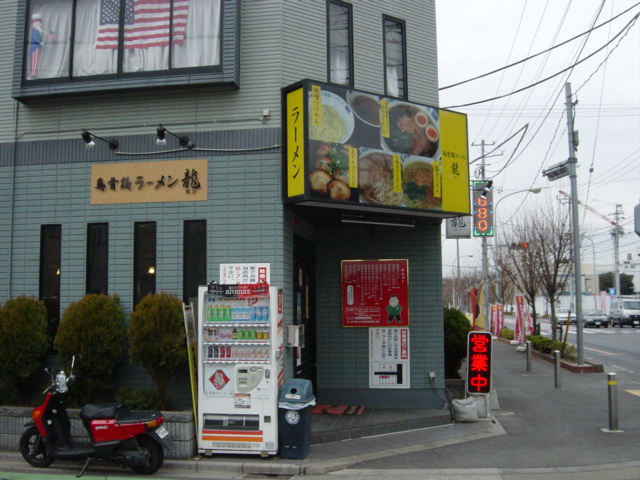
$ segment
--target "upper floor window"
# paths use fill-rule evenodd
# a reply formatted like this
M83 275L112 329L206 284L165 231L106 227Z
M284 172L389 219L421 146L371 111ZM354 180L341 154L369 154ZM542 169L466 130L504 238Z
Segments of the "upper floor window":
M221 59L221 0L31 0L28 9L24 71L24 79L31 82L40 79L72 78L102 75L118 75L141 72L169 72L173 69L219 66Z
M328 24L327 28L328 46L328 50L329 82L350 86L353 86L353 44L352 5L335 0L328 2Z
M385 65L385 95L394 97L407 98L406 77L406 50L405 25L403 21L384 16L384 53Z

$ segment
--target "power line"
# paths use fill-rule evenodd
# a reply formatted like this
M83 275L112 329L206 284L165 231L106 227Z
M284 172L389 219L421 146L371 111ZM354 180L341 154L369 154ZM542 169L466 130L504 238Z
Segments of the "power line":
M530 89L554 78L561 74L573 69L576 66L581 64L595 55L607 47L622 35L619 42L613 47L609 55L620 45L620 42L626 35L640 15L640 14L636 14L632 19L623 29L610 40L602 46L584 58L575 62L568 67L529 85L513 91L509 93L484 100L446 107L447 109L451 109L470 106L501 99Z
M475 77L453 84L438 89L441 91L458 86L483 78L507 69L525 62L543 54L553 51L555 49L565 45L604 26L628 12L640 4L639 2L609 20L586 31L554 46L519 61Z

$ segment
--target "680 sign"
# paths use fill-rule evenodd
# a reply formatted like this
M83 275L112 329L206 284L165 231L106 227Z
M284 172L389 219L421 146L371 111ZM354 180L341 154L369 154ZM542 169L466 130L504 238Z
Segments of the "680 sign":
M473 236L494 236L493 210L493 193L490 188L486 188L487 181L481 182L473 182L473 219L474 221Z

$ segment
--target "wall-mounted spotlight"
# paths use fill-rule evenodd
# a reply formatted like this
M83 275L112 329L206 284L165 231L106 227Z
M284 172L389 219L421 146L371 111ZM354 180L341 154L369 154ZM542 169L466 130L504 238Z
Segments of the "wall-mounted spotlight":
M167 133L173 136L178 139L179 143L182 147L187 149L191 149L195 146L194 142L190 141L189 137L183 134L176 134L168 130L160 124L157 129L157 139L156 141L157 145L166 145L166 135Z
M94 138L98 139L108 144L111 150L116 150L119 146L118 140L114 138L109 140L100 137L85 130L83 130L81 134L82 138L85 142L85 146L88 150L95 146Z

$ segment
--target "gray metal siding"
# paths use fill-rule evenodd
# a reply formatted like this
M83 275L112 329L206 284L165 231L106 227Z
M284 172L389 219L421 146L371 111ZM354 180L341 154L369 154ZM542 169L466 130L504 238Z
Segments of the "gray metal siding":
M62 224L61 310L84 295L85 283L86 223L108 222L110 235L109 266L109 292L119 294L126 312L132 309L133 271L133 224L138 221L157 221L157 290L182 295L182 240L183 221L187 219L206 219L208 227L208 279L218 279L217 265L226 262L266 262L276 265L283 251L283 211L281 202L280 149L252 154L209 156L191 153L190 158L208 158L209 200L201 202L191 202L112 205L90 205L91 161L82 160L82 147L77 153L75 162L53 162L25 163L16 167L14 188L8 181L1 182L0 201L2 206L0 238L4 245L9 245L9 217L13 203L13 227L11 277L3 275L0 296L2 300L22 294L38 296L40 225L45 224ZM272 283L282 284L283 266L272 271ZM3 249L0 264L5 272L9 272L7 249ZM26 151L31 145L36 153L45 141L31 144L21 144ZM12 176L12 167L2 167L3 180ZM104 153L99 162L114 161ZM65 141L70 151L77 150L77 146ZM24 151L25 159L39 156ZM49 156L42 159L57 160Z
M398 399L398 404L410 404L417 391L423 390L423 400L431 397L428 372L436 372L436 378L440 383L444 377L443 363L443 316L442 301L440 235L440 221L434 221L433 225L411 229L393 227L349 226L319 229L317 276L317 356L318 371L332 373L319 376L318 383L320 402L325 392L338 393L351 401L358 401L358 393L369 389L369 361L368 328L342 328L341 323L341 260L386 259L409 259L411 372L411 391L394 390L394 394Z

